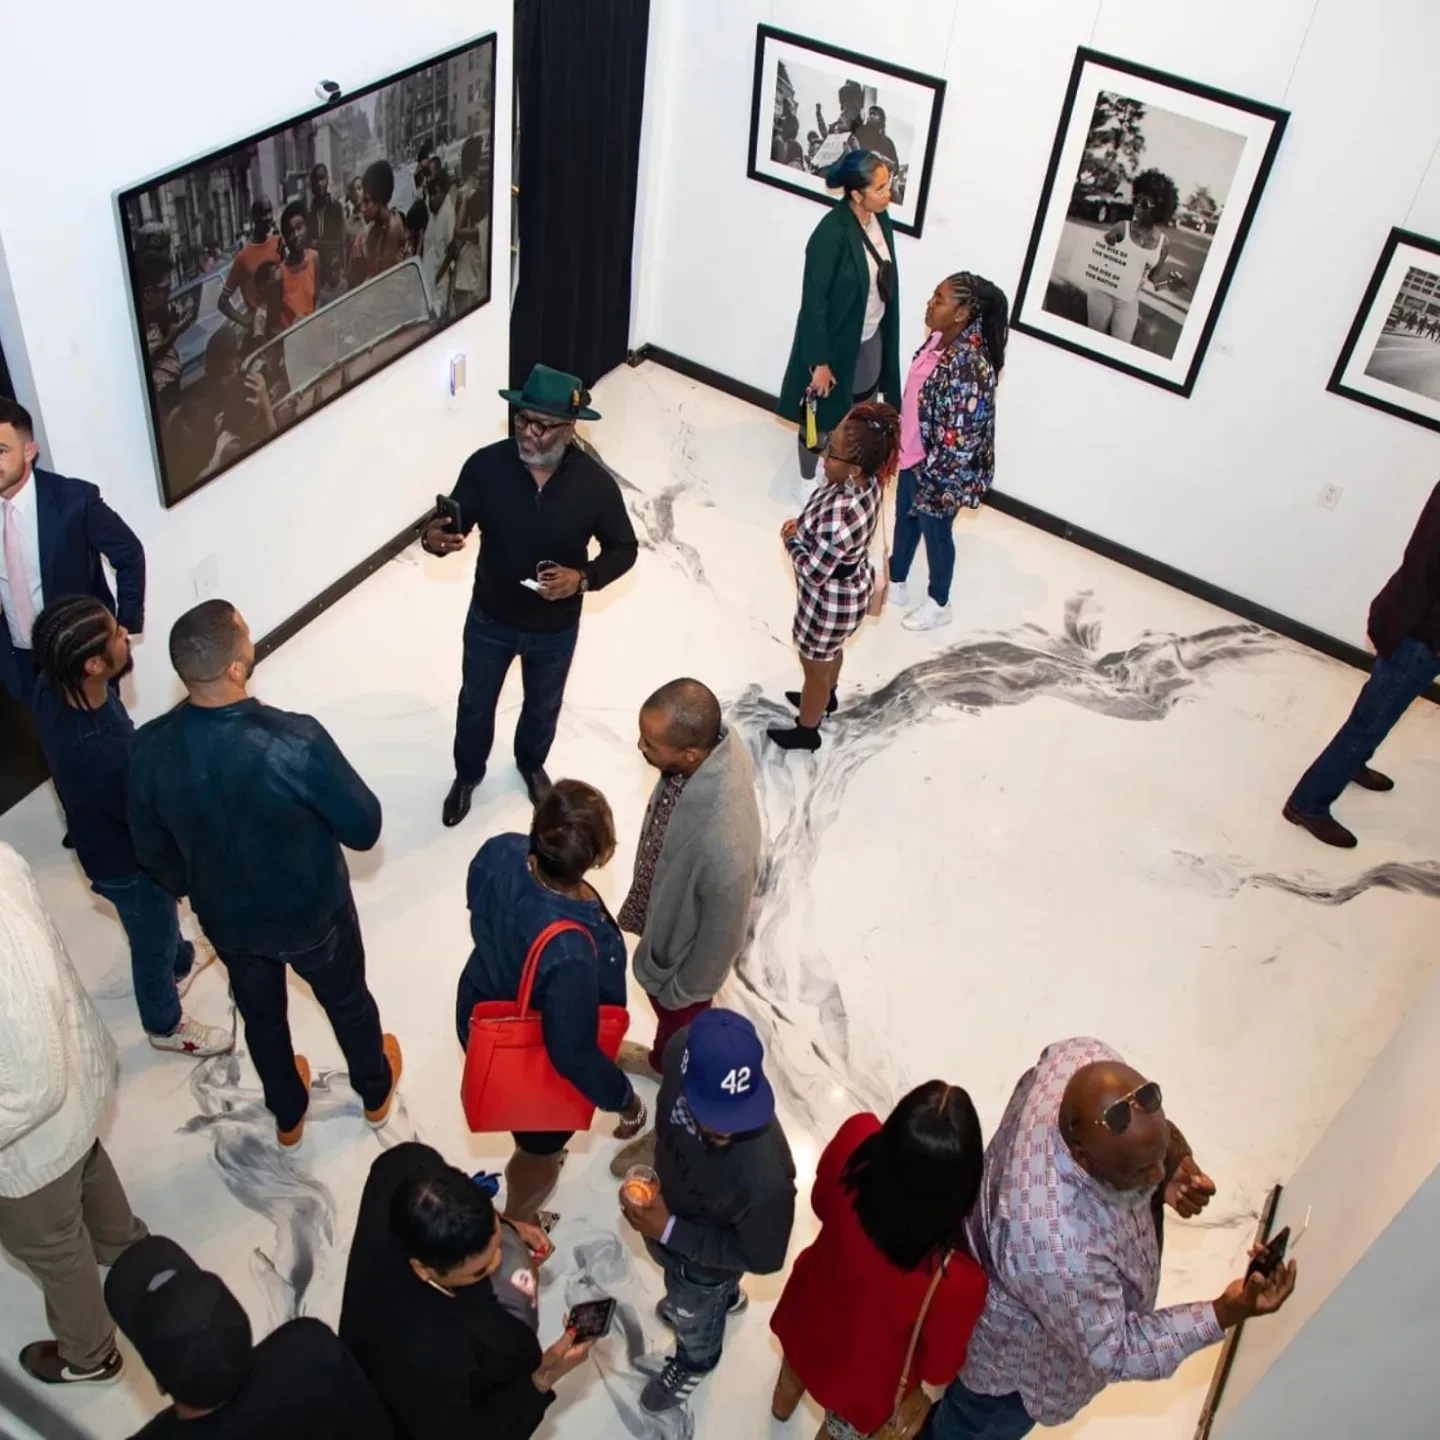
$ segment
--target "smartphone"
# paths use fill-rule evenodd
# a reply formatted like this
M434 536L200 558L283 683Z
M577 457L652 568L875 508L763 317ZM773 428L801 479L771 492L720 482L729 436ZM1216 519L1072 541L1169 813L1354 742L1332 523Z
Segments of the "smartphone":
M1247 1268L1246 1278L1255 1275L1269 1277L1285 1260L1289 1244L1291 1232L1288 1225L1272 1237L1262 1252L1251 1260Z
M618 1302L610 1296L598 1300L580 1303L573 1307L568 1316L567 1327L577 1341L587 1341L601 1338L610 1330Z
M445 518L448 524L448 528L457 534L462 533L463 525L461 510L459 503L454 497L445 495L436 495L436 515Z

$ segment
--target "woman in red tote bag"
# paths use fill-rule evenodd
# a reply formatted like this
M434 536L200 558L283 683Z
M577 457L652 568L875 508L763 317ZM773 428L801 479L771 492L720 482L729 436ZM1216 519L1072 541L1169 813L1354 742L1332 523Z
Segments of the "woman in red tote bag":
M470 865L467 886L473 948L460 979L457 997L457 1029L462 1047L467 1043L471 1013L478 1002L516 999L527 954L536 938L557 920L579 924L549 940L540 958L530 1004L540 1012L546 1049L556 1070L599 1108L622 1116L615 1135L625 1139L637 1133L645 1121L645 1108L626 1075L596 1045L600 1005L626 1005L627 950L617 925L584 875L610 861L616 844L612 813L602 793L581 781L559 780L535 810L530 835L501 834L486 841ZM530 1222L555 1188L572 1130L516 1132L516 1149L506 1168L506 1215Z

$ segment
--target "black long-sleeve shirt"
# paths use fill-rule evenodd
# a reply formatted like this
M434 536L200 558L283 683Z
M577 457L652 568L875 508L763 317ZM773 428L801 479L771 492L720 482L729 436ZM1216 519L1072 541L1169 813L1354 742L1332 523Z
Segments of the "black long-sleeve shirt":
M543 560L585 573L589 590L599 590L633 568L639 549L620 489L611 475L594 459L571 444L557 470L541 488L520 459L514 440L506 439L479 450L465 462L451 496L460 504L464 534L478 526L482 535L472 603L499 623L530 633L555 633L575 626L581 617L582 596L556 601L546 600L519 582L537 579L537 568ZM599 540L599 555L589 559L590 539Z
M1369 633L1379 655L1389 658L1404 638L1417 638L1440 654L1440 485L1437 484L1421 514L1399 569L1374 600L1369 618Z

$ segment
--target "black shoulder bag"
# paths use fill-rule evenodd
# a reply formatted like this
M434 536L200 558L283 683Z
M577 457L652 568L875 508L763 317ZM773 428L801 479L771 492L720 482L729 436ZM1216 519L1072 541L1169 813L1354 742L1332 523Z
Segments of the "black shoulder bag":
M888 307L893 299L894 262L883 258L872 242L865 227L860 225L861 238L870 254L876 263L877 270L876 279L876 288L883 303Z

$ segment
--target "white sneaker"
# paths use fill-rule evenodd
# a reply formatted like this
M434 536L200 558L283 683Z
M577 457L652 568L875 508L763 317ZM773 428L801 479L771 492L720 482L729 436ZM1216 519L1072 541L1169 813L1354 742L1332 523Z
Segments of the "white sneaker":
M227 1054L234 1050L235 1036L231 1031L203 1024L183 1015L179 1028L170 1035L147 1035L151 1047L159 1050L203 1058Z
M924 631L948 625L953 622L953 614L950 605L941 606L928 596L923 603L904 617L902 627L914 631Z
M903 609L908 606L910 598L908 588L908 582L895 582L891 581L887 593L887 604Z
M216 953L208 943L198 938L192 941L194 952L194 959L191 970L181 979L177 980L177 993L180 998L184 999L201 973L215 963L217 957Z

